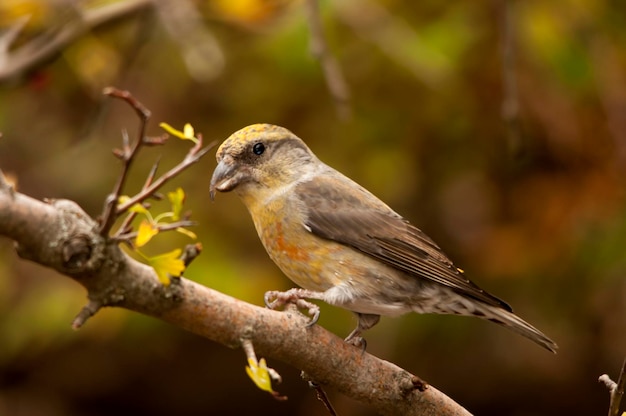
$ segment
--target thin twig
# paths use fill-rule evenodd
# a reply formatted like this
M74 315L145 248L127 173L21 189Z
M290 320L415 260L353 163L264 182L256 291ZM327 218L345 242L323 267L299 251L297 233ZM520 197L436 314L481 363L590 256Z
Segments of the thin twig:
M243 349L247 359L251 360L256 363L258 363L258 360L255 352L253 343L252 342L249 338L243 338L241 339L241 343L242 349Z
M609 407L608 416L618 416L620 408L621 401L626 387L626 358L623 363L619 377L617 383L612 380L607 374L604 374L599 377L598 381L602 383L606 386L609 391L610 397L610 402Z
M198 225L197 221L185 220L174 222L171 223L157 224L155 228L160 232L164 232L174 230L178 228L182 228L194 226ZM125 242L132 240L138 236L138 232L134 231L133 232L123 233L117 234L111 237L110 237L112 241Z
M168 181L179 174L191 165L197 162L210 150L217 144L216 140L200 150L199 148L202 144L201 136L198 135L199 142L194 146L180 163L162 175L148 187L129 199L123 204L117 205L116 214L118 215L126 211L133 205L137 203L140 203L152 195Z
M126 181L130 168L134 159L141 147L146 142L144 140L147 122L149 120L151 113L146 107L133 97L130 92L110 87L104 89L103 94L111 97L120 99L124 101L134 109L140 119L138 136L131 146L126 135L123 136L123 148L115 154L122 159L123 163L122 171L115 186L111 195L107 198L101 218L100 235L105 236L109 233L117 217L118 213L115 208L118 202L119 197Z
M301 373L301 378L307 382L310 388L315 390L317 399L323 403L326 409L327 409L331 416L337 416L337 413L329 399L326 393L319 383L315 382L308 374L303 371Z
M348 86L337 59L330 52L324 33L319 10L318 0L306 0L304 5L310 33L310 49L313 56L319 61L324 74L327 86L335 104L338 115L341 119L346 120L351 118L350 95Z
M116 232L111 238L112 240L123 241L128 240L122 235L128 234L132 228L131 224L138 214L137 212L130 212L124 219L122 223Z
M89 301L81 310L77 315L72 322L72 329L76 330L80 329L85 323L88 319L97 313L103 305L98 301L93 300L89 300Z
M201 254L203 248L201 243L199 242L193 244L187 244L185 247L181 256L181 259L185 265L186 269L192 261L199 255Z
M143 189L147 188L153 181L156 175L160 161L160 159L157 159L157 160L153 165L147 176L146 180L142 188Z
M124 220L118 229L114 236L112 236L113 239L124 240L124 238L120 238L120 236L128 232L129 228L130 230L132 221L136 218L138 212L129 212L129 213ZM159 164L159 159L153 165L147 176L146 180L143 185L142 189L147 189L153 181L157 171Z

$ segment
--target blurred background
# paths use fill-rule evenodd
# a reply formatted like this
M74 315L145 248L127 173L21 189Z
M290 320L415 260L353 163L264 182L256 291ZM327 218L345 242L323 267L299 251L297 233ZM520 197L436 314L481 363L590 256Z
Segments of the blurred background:
M450 1L370 0L319 1L319 13L329 55L320 62L310 52L311 2L282 0L75 1L2 0L0 8L0 168L17 183L19 191L37 198L67 198L77 201L90 215L97 216L121 169L110 149L120 146L123 129L135 134L138 119L126 104L102 97L102 88L110 85L129 90L153 112L148 134L160 135L159 121L181 128L188 121L209 141L220 141L250 123L267 122L287 127L303 139L322 160L356 180L434 238L471 280L513 305L515 311L554 339L561 347L556 357L509 331L477 319L413 315L385 319L367 334L368 351L422 377L477 415L606 414L609 394L596 378L606 372L615 379L626 353L626 204L623 180L626 166L626 15L620 2L605 0ZM226 348L153 319L123 310L105 309L75 333L69 324L86 300L84 290L70 279L18 258L10 241L0 240L0 415L217 415L240 414L323 415L327 413L293 368L270 359L285 381L275 388L290 399L279 403L255 387L244 372L244 352ZM184 187L204 250L185 273L185 277L260 306L266 290L292 287L261 247L248 214L234 194L220 194L212 204L207 191L214 163L213 151L163 190ZM154 160L161 158L162 171L178 162L188 150L188 142L172 140L164 147L146 149L134 167L125 194L137 192ZM344 338L356 322L349 312L323 305L319 324ZM372 411L336 392L328 392L340 415L369 415ZM163 252L190 242L184 235L158 235L145 251Z

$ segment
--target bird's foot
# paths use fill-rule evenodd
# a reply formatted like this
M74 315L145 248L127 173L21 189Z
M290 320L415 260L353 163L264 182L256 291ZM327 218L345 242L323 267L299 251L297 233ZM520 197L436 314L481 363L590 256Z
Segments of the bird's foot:
M360 333L361 332L356 329L344 339L344 343L345 342L358 348L362 348L362 352L365 352L367 346L367 342L366 339L361 336L360 337Z
M309 327L313 326L318 320L320 315L320 310L319 306L307 300L307 298L319 299L319 293L310 291L305 289L294 288L284 292L278 291L269 291L265 293L264 299L266 307L273 310L284 306L290 303L295 305L299 309L306 310L311 317L310 322L305 326Z
M366 330L371 328L378 323L380 319L380 315L361 313L356 312L358 323L356 328L352 331L344 341L349 344L353 345L358 348L361 348L363 354L365 352L367 345L366 340L361 336L362 332Z

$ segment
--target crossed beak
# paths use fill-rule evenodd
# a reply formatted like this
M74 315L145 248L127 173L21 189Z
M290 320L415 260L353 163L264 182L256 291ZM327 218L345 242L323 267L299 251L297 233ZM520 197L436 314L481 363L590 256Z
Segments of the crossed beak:
M237 165L234 159L227 155L220 160L215 169L210 182L210 197L213 202L216 190L222 192L227 192L232 190L239 184L241 173L236 169Z

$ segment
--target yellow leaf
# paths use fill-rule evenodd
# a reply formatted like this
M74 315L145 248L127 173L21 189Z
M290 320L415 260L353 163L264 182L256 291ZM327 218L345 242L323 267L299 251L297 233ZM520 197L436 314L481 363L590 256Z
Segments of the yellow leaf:
M194 128L188 123L184 125L183 131L178 130L174 128L168 124L163 122L158 125L162 128L169 134L184 140L190 140L197 144L198 140L195 136Z
M195 134L194 129L190 123L186 123L184 127L183 132L184 138L189 139L195 138Z
M143 214L147 214L148 210L142 205L138 203L136 203L131 206L128 210L132 212ZM120 206L126 204L130 199L130 197L126 195L120 195L118 199L118 206Z
M258 388L262 390L270 393L275 394L271 386L271 379L266 363L265 359L261 358L258 364L252 359L248 358L248 366L246 367L246 371L248 375Z
M118 197L118 204L121 205L125 204L129 199L130 201L130 197L126 195L122 195Z
M172 220L177 222L180 218L180 214L185 200L185 194L183 189L179 187L175 191L167 193L167 195L172 207Z
M182 138L184 137L184 133L180 132L181 131L175 129L168 124L168 123L163 122L158 125L162 128L169 134L170 134L176 137Z
M143 220L140 224L138 228L137 238L136 236L135 244L137 247L141 247L148 243L156 234L160 231L155 227L147 220Z
M191 231L181 227L177 227L179 228L176 228L176 231L187 236L192 239L195 240L197 239L197 235Z
M182 251L181 249L175 249L169 252L152 257L146 258L148 263L155 271L161 283L167 287L170 283L170 276L174 276L176 277L180 276L185 269L184 262L179 258Z
M129 208L130 213L131 212L135 212L136 213L143 214L147 215L148 211L144 206L138 203L134 204Z

